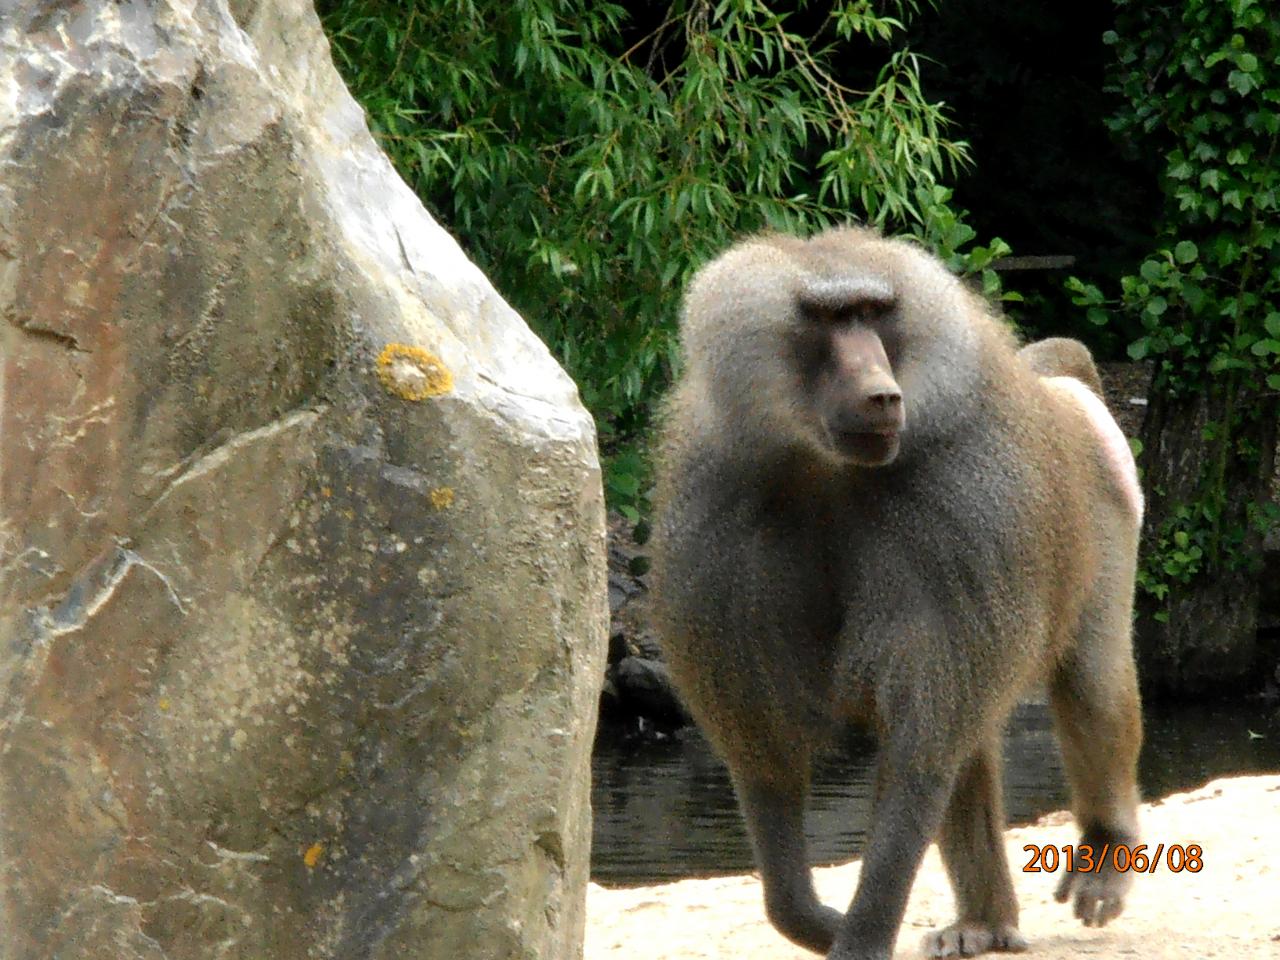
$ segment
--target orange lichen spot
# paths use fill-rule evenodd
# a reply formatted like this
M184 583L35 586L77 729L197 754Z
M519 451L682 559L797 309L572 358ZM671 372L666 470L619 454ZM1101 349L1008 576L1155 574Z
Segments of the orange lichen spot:
M377 375L384 388L405 400L417 401L447 393L453 389L453 377L440 358L420 347L391 343L384 348L377 360Z
M311 845L305 852L303 856L303 862L308 869L314 869L319 861L324 849L324 845L318 842Z
M330 498L332 495L332 489L326 486L321 488L320 492L323 498Z
M442 510L448 507L453 503L455 495L453 488L449 487L439 487L431 490L429 494L430 501L435 509Z

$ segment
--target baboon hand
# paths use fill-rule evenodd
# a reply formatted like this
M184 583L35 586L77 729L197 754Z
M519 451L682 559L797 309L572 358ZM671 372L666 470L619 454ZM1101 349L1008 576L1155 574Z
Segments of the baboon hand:
M1008 924L989 924L976 921L959 921L949 926L926 934L921 948L925 956L931 958L968 957L991 951L1000 952L1024 952L1028 947L1028 942L1015 926Z
M1088 927L1101 927L1119 915L1123 911L1124 896L1132 881L1131 874L1117 871L1109 863L1098 873L1075 871L1066 873L1055 892L1055 899L1062 904L1074 898L1073 914Z

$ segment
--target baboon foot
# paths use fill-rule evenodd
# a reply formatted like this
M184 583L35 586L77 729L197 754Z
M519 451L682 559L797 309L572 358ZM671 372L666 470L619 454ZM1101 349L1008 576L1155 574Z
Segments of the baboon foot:
M782 908L772 905L767 909L768 918L777 931L793 942L816 953L826 954L831 947L844 916L834 909L815 902L802 906L789 906Z
M1088 927L1101 927L1121 913L1124 905L1124 895L1131 882L1131 875L1118 872L1108 866L1100 873L1075 871L1066 873L1055 892L1055 899L1062 904L1074 898L1073 914Z
M989 951L1006 952L1022 952L1028 949L1028 941L1015 926L1007 924L987 924L976 921L959 921L947 927L930 933L924 939L922 947L925 956L931 958L964 957L975 956Z

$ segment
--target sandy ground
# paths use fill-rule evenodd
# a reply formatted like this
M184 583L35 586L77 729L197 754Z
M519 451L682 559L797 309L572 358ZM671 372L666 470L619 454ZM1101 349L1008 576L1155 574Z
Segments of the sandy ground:
M1173 873L1163 858L1156 872L1136 877L1123 914L1104 929L1084 929L1051 895L1059 875L1020 872L1029 857L1022 845L1075 843L1075 831L1067 814L1051 814L1035 825L1008 831L1007 846L1021 905L1021 930L1032 943L1027 958L1203 958L1280 958L1280 776L1221 779L1191 793L1177 794L1142 808L1143 839L1152 844L1199 844L1204 851L1202 871ZM658 959L811 960L815 955L784 941L764 920L759 880L753 874L626 889L608 889L591 884L587 902L586 960L653 960ZM918 957L923 934L952 920L952 900L936 848L932 847L914 887L894 958ZM846 905L857 883L858 861L815 871L819 895L831 905Z

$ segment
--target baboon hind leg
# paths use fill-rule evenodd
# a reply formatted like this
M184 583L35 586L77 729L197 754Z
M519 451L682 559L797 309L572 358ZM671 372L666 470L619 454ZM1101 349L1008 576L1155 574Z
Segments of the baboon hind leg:
M1009 870L1003 835L1005 822L1002 792L1001 740L997 734L981 745L959 772L937 841L952 885L957 906L957 920L948 927L931 932L924 938L923 951L930 958L973 956L987 951L1022 952L1028 944L1018 929L1018 907Z
M777 930L795 943L819 953L826 953L834 939L843 915L819 901L813 886L804 827L804 816L808 791L808 764L799 769L771 770L768 777L743 775L735 772L734 783L763 882L767 917Z
M1117 602L1085 622L1077 644L1056 671L1050 685L1050 695L1067 776L1071 786L1073 811L1081 831L1080 844L1092 847L1095 856L1107 855L1102 870L1091 870L1078 851L1072 862L1077 871L1065 873L1055 895L1060 902L1074 900L1074 914L1088 926L1102 926L1121 912L1132 874L1113 869L1112 855L1117 846L1136 843L1138 792L1136 773L1142 734L1140 702L1130 639L1129 607Z

